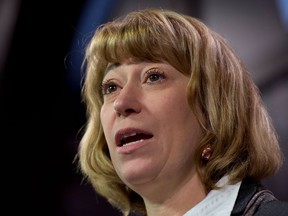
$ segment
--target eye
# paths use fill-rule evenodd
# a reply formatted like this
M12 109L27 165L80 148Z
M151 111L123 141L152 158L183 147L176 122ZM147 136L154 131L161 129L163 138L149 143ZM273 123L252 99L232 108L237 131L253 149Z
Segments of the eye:
M117 91L118 87L113 81L108 80L104 82L103 82L101 86L102 93L103 95L107 95L112 93L116 91Z
M147 82L147 83L152 84L163 81L165 79L164 72L157 70L159 69L153 68L151 69L146 72Z

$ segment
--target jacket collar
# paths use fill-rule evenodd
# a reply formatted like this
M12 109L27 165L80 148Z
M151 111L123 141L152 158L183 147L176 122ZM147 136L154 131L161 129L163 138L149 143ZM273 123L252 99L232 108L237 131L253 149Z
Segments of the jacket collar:
M247 178L243 180L241 185L239 191L234 207L232 211L231 216L238 216L243 215L243 214L248 203L256 192L257 192L259 185L258 185L250 179Z

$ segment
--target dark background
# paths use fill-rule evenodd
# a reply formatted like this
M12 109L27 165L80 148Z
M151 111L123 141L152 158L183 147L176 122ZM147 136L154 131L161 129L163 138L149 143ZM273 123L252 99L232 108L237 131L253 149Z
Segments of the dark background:
M211 1L180 1L176 3L172 1L118 1L82 0L50 2L17 0L1 0L0 5L0 112L1 132L0 141L2 149L2 168L3 206L11 216L15 212L42 215L65 216L120 215L117 211L109 206L105 200L95 194L91 187L81 180L81 176L77 171L77 164L73 163L81 134L80 130L85 122L85 111L80 98L81 60L85 44L97 26L103 22L134 9L150 6L158 6L170 8L201 18L217 31L228 38L252 71L256 82L259 86L265 102L279 133L284 155L288 155L287 114L288 101L287 78L287 43L282 42L282 32L287 37L287 27L281 24L280 11L276 8L275 1L264 0L255 2L252 6L248 0L242 1L240 5L232 6L228 1L221 0L216 4ZM287 160L279 174L265 182L275 193L280 199L288 201L287 176ZM259 32L262 28L266 29L260 38L256 33L256 40L251 41L250 29ZM228 23L229 20L236 21L241 20L242 25L232 26ZM240 18L235 16L239 10L245 11ZM271 20L275 19L279 25L279 29L275 29L275 24ZM226 16L221 13L211 13L217 10L226 12ZM253 22L248 21L242 18L250 17ZM265 12L265 17L261 12L261 7ZM265 23L265 27L261 27L260 23ZM253 44L260 45L254 49ZM244 37L238 34L245 32ZM267 7L272 13L267 13ZM247 36L246 41L240 41Z

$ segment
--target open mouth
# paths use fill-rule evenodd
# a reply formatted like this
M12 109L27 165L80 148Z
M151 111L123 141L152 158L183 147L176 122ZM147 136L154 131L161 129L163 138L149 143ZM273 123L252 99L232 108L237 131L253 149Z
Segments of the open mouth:
M132 132L134 133L124 134L118 138L117 146L124 146L133 144L144 141L145 140L152 138L154 136L151 134L144 133L140 133Z

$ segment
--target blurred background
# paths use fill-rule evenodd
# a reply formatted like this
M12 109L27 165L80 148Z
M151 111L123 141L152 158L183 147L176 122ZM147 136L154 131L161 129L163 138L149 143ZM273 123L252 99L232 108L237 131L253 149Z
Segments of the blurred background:
M89 184L82 181L82 177L77 171L77 165L73 162L81 135L80 131L85 122L85 110L80 98L81 66L84 48L94 31L100 24L133 10L148 7L158 7L172 9L199 18L214 30L224 36L239 55L251 73L261 92L265 104L271 116L279 136L281 147L286 158L284 165L278 174L264 182L280 200L288 201L288 62L288 0L244 0L240 1L218 0L153 0L81 0L54 2L50 1L0 0L0 114L1 132L0 141L2 149L2 167L3 207L12 215L17 212L26 212L30 214L61 216L121 215L102 198L96 195Z

